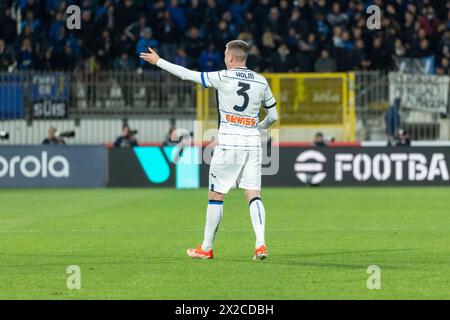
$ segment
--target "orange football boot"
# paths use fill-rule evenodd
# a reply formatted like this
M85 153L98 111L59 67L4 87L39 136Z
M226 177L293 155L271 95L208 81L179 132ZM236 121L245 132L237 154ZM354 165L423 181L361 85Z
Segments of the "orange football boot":
M213 257L213 253L212 249L207 251L205 251L203 250L201 245L198 245L197 249L189 249L187 250L187 254L194 259L212 259Z
M256 260L264 260L268 255L265 245L261 245L261 246L255 249L255 253L253 259Z

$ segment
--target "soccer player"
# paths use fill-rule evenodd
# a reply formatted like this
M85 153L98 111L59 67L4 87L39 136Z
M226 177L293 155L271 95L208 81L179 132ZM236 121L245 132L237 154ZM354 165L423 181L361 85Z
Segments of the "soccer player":
M259 129L267 129L279 118L275 107L276 102L266 79L262 76L246 68L246 62L248 54L248 44L238 39L227 43L224 60L227 69L213 72L201 72L193 71L171 63L159 57L155 51L149 48L149 53L141 53L140 58L184 80L188 80L200 84L205 88L212 87L217 91L219 119L218 142L214 152L210 167L209 184L209 200L207 209L203 243L194 249L188 249L187 253L190 257L200 259L213 259L213 242L223 214L223 206L224 196L237 182L240 188L245 190L256 240L254 259L261 260L268 256L265 241L265 208L260 197L262 153ZM267 110L267 117L260 123L258 116L261 105Z

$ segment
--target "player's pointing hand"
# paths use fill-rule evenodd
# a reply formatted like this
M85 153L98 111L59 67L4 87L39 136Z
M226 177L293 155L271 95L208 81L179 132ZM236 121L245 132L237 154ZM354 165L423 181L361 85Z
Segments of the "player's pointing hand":
M159 56L153 49L149 47L148 49L150 53L141 52L140 54L140 58L147 62L153 64L151 65L156 65L156 64L160 57Z

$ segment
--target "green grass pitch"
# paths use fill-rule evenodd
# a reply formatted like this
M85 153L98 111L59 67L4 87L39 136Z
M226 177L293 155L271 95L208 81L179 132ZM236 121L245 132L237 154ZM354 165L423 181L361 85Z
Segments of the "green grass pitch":
M234 190L225 198L224 217L216 238L215 260L191 260L185 253L187 248L201 242L207 201L206 190L139 189L51 190L0 190L0 299L415 299L450 299L450 188L265 188L262 194L267 213L267 239L269 258L264 261L252 261L254 237L247 206L241 191ZM66 267L77 264L81 269L81 290L69 290L66 286ZM381 290L367 289L367 268L370 264L381 267Z

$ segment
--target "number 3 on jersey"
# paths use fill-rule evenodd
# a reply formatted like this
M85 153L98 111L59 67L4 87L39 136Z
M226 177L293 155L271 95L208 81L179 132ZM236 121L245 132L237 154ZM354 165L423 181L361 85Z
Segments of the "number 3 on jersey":
M242 106L239 106L235 105L233 109L239 112L240 112L244 111L247 107L249 103L249 96L246 91L248 91L250 88L250 84L242 82L239 82L238 85L240 88L237 92L237 93L239 96L243 96L244 100L244 102Z

